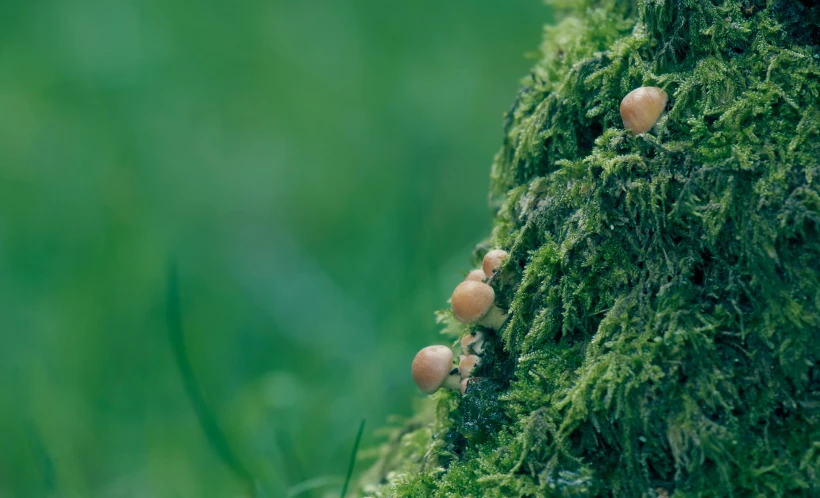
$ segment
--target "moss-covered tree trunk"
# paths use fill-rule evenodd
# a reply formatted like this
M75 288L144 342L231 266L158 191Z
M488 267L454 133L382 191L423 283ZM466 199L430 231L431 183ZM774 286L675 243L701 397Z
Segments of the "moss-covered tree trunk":
M820 87L820 2L813 0L568 0L552 3L565 17L546 31L541 55L506 117L503 145L492 168L491 200L497 211L492 236L476 250L476 264L488 248L504 248L511 256L490 283L511 317L497 333L489 332L491 345L468 394L438 393L433 421L403 433L384 464L385 476L375 496L628 496L820 496ZM638 86L661 86L669 95L667 111L653 130L640 136L624 130L619 111L621 98ZM450 324L456 335L479 328Z

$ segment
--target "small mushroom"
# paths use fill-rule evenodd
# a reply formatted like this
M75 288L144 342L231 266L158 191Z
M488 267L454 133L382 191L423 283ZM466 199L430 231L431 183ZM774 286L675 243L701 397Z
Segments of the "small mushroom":
M620 107L620 113L622 117L625 128L630 130L637 134L643 133L651 129L659 119L665 108L669 96L661 88L655 87L639 87L625 96L621 102Z
M476 323L492 329L500 329L507 317L494 303L495 293L492 287L484 283L473 281L464 281L457 286L451 297L451 306L456 319L467 324Z
M470 271L465 279L465 280L470 281L474 281L483 282L486 277L484 271L480 269Z
M496 249L488 252L484 257L482 266L484 274L488 278L492 277L495 271L499 268L509 255L506 251L500 249Z
M448 347L437 345L426 347L419 351L412 362L412 376L419 389L427 394L432 394L440 388L445 387L454 390L460 390L460 376L453 372L453 353Z
M479 355L483 353L484 340L484 336L483 332L479 331L464 336L461 340L461 347L463 352L468 353L473 353Z
M468 377L470 378L465 378L461 380L460 384L461 394L465 395L471 381L475 381L479 379L480 378L472 377Z
M475 367L480 364L480 357L476 355L471 354L469 355L461 355L458 368L460 375L462 379L470 376Z

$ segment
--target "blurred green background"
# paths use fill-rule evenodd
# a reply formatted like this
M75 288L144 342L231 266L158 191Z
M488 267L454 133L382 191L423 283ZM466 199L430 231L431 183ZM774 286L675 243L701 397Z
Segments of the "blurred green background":
M121 0L11 1L0 3L0 497L159 497L244 496L244 486L209 446L174 361L166 321L166 278L169 259L177 260L186 349L204 396L241 461L253 473L264 496L338 496L359 421L368 418L362 448L373 448L382 441L372 433L392 415L411 416L413 403L422 400L409 375L409 364L418 348L441 340L433 317L467 269L472 246L489 234L490 214L485 202L490 162L500 144L502 119L532 61L523 56L536 48L549 11L536 0L467 0L396 2L369 0L258 1ZM361 460L355 469L360 473L372 462Z

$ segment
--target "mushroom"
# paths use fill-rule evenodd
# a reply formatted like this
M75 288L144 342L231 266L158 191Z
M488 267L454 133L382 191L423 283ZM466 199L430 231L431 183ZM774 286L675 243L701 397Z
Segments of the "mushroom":
M479 355L483 353L484 337L484 333L479 331L464 336L461 340L461 347L463 352L468 353L473 353Z
M459 390L460 376L453 372L453 352L446 346L435 345L426 347L419 351L412 362L412 376L419 389L427 394L431 394L443 387L454 390Z
M494 303L495 293L492 287L482 282L470 281L464 281L457 286L451 297L451 306L456 319L467 324L476 323L492 329L500 329L507 317Z
M461 355L458 368L459 373L462 378L466 378L470 376L475 367L480 364L480 357L476 355L471 354L469 355Z
M478 380L478 378L472 377L468 377L470 378L465 378L461 380L460 387L462 396L463 395L465 395L468 388L470 382Z
M492 277L494 273L502 264L504 260L506 260L509 255L506 251L500 249L496 249L488 252L484 257L482 266L484 274L488 278Z
M665 108L669 96L661 88L655 87L639 87L625 96L621 102L620 107L620 112L625 128L630 130L637 134L643 133L649 130L653 127L660 117Z
M470 271L464 280L470 281L474 281L483 282L485 278L485 274L483 270L479 269Z

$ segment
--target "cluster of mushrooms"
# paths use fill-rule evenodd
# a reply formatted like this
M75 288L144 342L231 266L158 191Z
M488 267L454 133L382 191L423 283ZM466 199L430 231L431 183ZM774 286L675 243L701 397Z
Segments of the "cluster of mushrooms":
M412 364L412 377L423 393L431 394L442 387L466 393L469 382L475 379L471 376L475 367L479 365L484 348L485 338L483 332L477 331L466 335L460 340L462 352L457 367L453 366L454 354L449 347L437 345L425 347L417 353ZM465 324L477 324L496 330L502 326L508 316L495 305L495 291L485 281L493 276L509 254L504 250L496 249L489 252L485 255L481 269L471 271L463 282L456 287L451 298L452 311L456 319Z
M484 333L472 332L461 339L462 354L456 368L453 364L454 354L449 347L437 345L425 347L417 353L412 364L412 377L423 393L432 394L442 387L466 393L469 382L476 378L471 376L474 369L479 365L484 347ZM486 283L496 272L508 255L505 250L497 249L488 252L484 258L482 268L471 271L463 282L456 287L451 298L452 311L456 319L463 323L470 324L476 323L490 329L499 330L508 316L495 305L495 293L492 287ZM648 132L657 122L664 112L669 96L659 87L639 87L625 96L620 105L620 112L625 128L637 134Z

